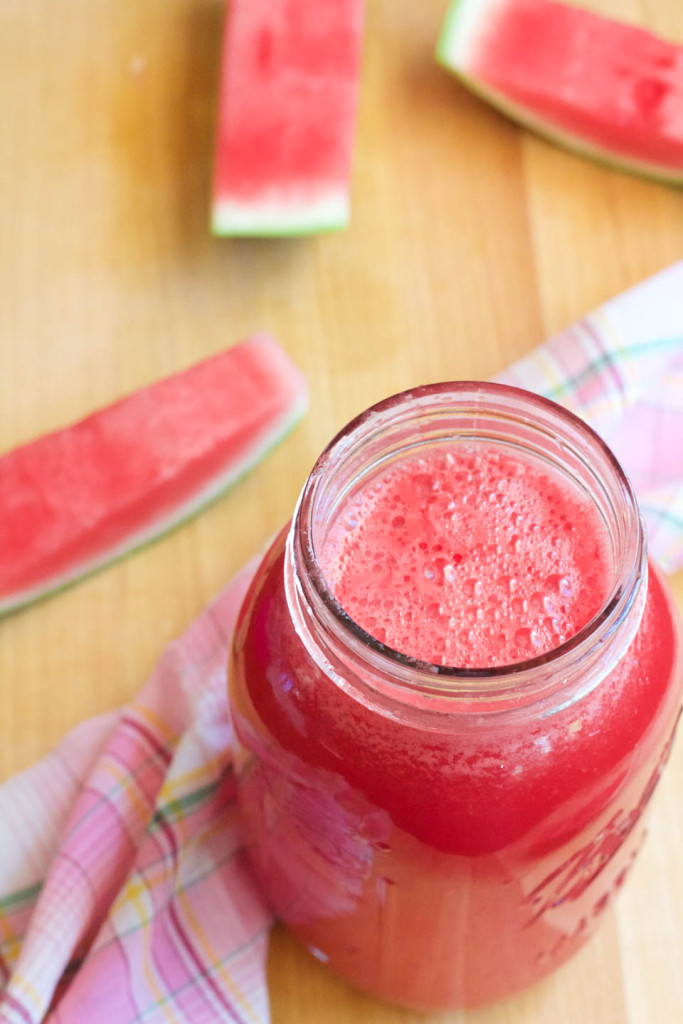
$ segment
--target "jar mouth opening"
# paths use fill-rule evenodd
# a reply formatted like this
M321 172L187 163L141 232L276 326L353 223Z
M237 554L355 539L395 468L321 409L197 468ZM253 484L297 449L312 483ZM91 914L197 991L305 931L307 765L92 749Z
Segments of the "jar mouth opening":
M584 647L586 640L590 640L603 624L608 622L619 604L619 594L614 594L584 626L564 642L542 654L521 661L486 667L473 667L444 665L419 659L398 650L378 640L360 626L342 607L327 587L323 576L322 584L326 592L319 591L327 607L344 629L360 643L395 664L447 680L505 680L555 664L561 659ZM630 608L630 601L626 609Z
M506 692L551 673L553 677L597 650L628 615L638 595L640 581L647 571L643 528L632 486L615 456L598 434L576 415L549 399L506 385L473 381L459 381L425 385L387 397L355 417L330 441L317 460L301 494L289 538L299 549L319 620L340 632L352 650L370 657L373 667L390 673L396 681L418 689L425 687L444 693L467 692L473 680L491 694ZM416 438L425 436L424 426L429 417L461 415L465 430L456 434L444 434L442 439L491 440L483 425L484 413L495 407L492 422L502 428L513 420L523 428L521 437L528 439L537 432L554 441L559 455L571 457L592 470L594 482L602 485L622 519L608 525L615 548L615 580L601 607L583 627L552 649L524 660L487 667L444 665L421 660L385 644L366 631L341 606L329 586L319 560L315 534L318 505L324 495L324 482L377 434L414 419ZM425 422L417 425L421 414Z

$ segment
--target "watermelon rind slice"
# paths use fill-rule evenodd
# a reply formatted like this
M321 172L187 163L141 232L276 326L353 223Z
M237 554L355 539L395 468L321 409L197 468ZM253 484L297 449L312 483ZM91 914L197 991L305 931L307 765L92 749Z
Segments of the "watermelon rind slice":
M121 400L75 424L19 448L0 458L0 493L11 488L14 470L4 474L7 458L20 466L19 479L23 474L22 455L41 444L58 466L63 459L60 449L68 451L70 431L93 428L94 437L112 410L125 411L126 401L152 396L158 387L174 381L182 385L172 401L183 403L183 382L191 389L193 374L200 368L210 371L222 361L222 375L232 373L236 389L240 387L240 363L253 362L268 376L271 392L263 409L251 410L245 439L243 428L237 423L224 429L219 422L216 427L216 441L227 451L222 465L186 491L182 499L146 516L144 523L112 542L107 539L116 533L116 519L130 510L124 507L83 517L82 538L67 529L66 543L76 551L80 541L91 548L87 557L75 556L57 571L41 574L39 561L31 570L36 578L28 585L14 588L0 585L0 615L6 615L61 590L154 541L191 518L220 497L282 441L304 415L308 406L308 392L303 376L273 339L266 335L257 335L247 341ZM173 485L173 468L165 454L151 476L149 502L154 505L154 489ZM29 520L34 506L39 517L41 502L49 504L54 495L45 495L38 486L25 502ZM195 450L187 462L175 467L178 473L185 472L207 454ZM229 454L231 431L239 440L237 456ZM141 446L145 444L144 430L136 423ZM3 514L0 508L0 537L5 532ZM106 454L109 459L116 451L116 441ZM153 399L149 410L155 415L158 411ZM64 509L73 523L73 510ZM55 551L47 550L48 560L54 557ZM134 501L145 500L143 494ZM247 364L246 374L253 369ZM22 554L13 552L15 558Z
M436 49L437 62L454 74L470 90L510 119L557 145L609 167L628 172L652 180L678 186L683 185L683 169L638 158L595 143L539 116L532 110L516 102L470 71L471 55L475 50L488 21L507 0L454 0L446 15Z
M347 191L312 199L305 197L297 200L287 197L254 202L217 199L214 203L212 213L212 233L217 236L290 236L340 230L348 225L350 214L350 201Z
M231 0L226 13L216 130L211 217L211 231L216 236L287 237L342 230L350 220L350 176L355 133L364 8L364 0Z

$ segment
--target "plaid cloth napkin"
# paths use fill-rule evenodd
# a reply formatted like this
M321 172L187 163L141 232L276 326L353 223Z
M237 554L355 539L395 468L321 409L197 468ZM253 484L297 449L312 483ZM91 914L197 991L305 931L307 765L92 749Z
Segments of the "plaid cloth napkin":
M683 567L683 260L610 301L527 356L496 378L500 382L526 388L561 403L586 420L607 442L627 472L638 495L639 504L647 524L649 551L666 572Z
M236 612L254 568L252 563L165 654L137 699L120 711L82 724L39 764L0 786L0 1023L5 1024L98 1024L238 1022L248 1024L270 1020L264 965L270 916L248 876L243 859L229 754L231 729L225 695L225 669L229 639ZM590 420L617 452L636 484L648 525L652 552L669 571L683 563L683 261L610 302L509 369L498 379L554 397Z
M54 1024L122 1024L126 1022L213 1024L217 1021L255 1023L269 1020L264 965L270 916L246 872L241 847L229 753L231 730L225 694L228 643L237 612L255 566L252 562L177 642L169 647L138 697L123 710L82 723L39 763L0 786L0 1022L26 1024L47 1020Z

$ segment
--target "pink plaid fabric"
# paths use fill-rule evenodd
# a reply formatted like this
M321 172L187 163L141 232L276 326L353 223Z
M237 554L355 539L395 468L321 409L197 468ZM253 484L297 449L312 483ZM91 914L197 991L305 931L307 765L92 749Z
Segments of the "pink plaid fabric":
M683 260L608 302L502 373L496 380L537 392L566 406L590 423L610 446L632 479L648 529L649 549L662 568L671 572L683 566Z
M53 1024L102 1024L128 1022L214 1024L217 1020L253 1024L269 1020L264 965L270 916L246 873L240 841L230 758L231 729L225 696L227 647L237 611L254 566L246 569L163 656L156 670L133 703L121 711L82 724L35 767L9 780L0 790L0 1016L2 1024L26 1024L46 1020Z
M122 711L82 724L35 767L3 784L0 794L0 1024L134 1024L201 1024L219 1020L252 1024L269 1021L265 958L270 917L246 872L234 799L234 784L229 755L231 732L225 693L227 649L235 615L253 568L248 567L166 653L137 699ZM610 302L512 367L500 379L562 401L590 421L612 445L634 480L648 524L652 551L668 570L683 564L683 262Z

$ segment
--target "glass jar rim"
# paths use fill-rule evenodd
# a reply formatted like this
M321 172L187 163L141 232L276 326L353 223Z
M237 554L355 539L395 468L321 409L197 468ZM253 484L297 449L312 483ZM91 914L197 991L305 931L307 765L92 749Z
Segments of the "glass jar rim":
M512 685L517 691L544 670L560 672L578 659L582 663L617 630L636 602L642 579L647 577L644 530L632 485L610 448L588 424L566 408L532 392L502 384L474 381L452 381L424 385L389 396L360 413L338 432L320 454L301 493L290 531L290 542L298 546L310 587L306 594L317 606L318 618L338 631L350 647L369 656L374 667L399 677L393 679L414 688L454 694L469 691L469 684L476 683L478 693L483 685L489 695L507 692ZM378 640L360 626L340 605L328 585L319 561L312 535L312 519L319 483L326 473L352 450L355 443L385 417L432 401L446 405L447 401L473 404L499 401L523 404L527 414L521 418L532 428L546 421L562 426L567 434L572 433L602 458L612 475L615 487L622 497L630 526L624 551L616 567L614 584L598 612L580 629L557 647L526 660L489 667L464 667L426 662L398 650ZM469 439L477 441L475 432Z

